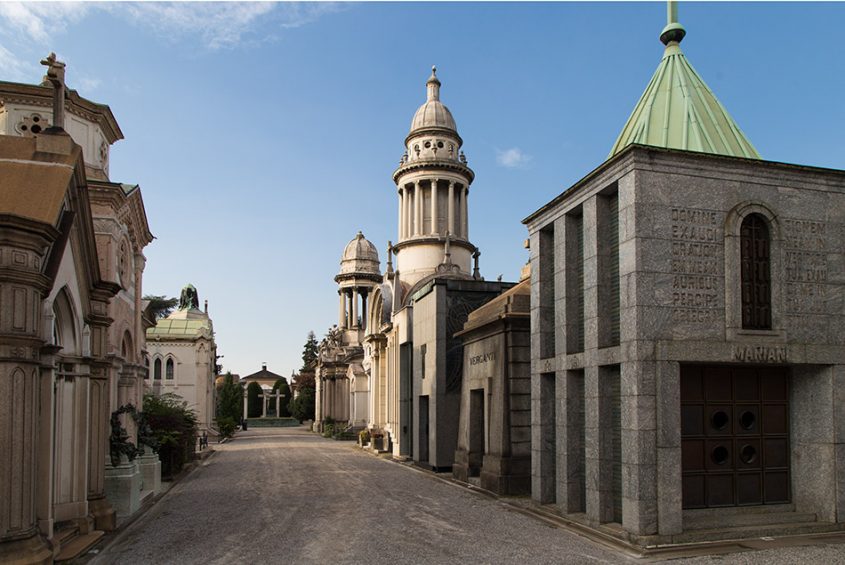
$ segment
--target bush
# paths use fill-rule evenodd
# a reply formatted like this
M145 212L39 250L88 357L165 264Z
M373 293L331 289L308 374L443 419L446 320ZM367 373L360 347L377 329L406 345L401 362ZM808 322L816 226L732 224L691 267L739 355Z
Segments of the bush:
M334 424L328 423L324 423L322 435L323 437L328 438L332 437L334 430Z
M247 414L248 418L257 418L262 416L263 410L262 400L258 397L263 394L262 386L253 380L247 387L247 406L248 404Z
M219 418L217 422L220 433L222 438L231 438L234 434L237 427L237 424L233 418L228 416L224 416L226 417Z
M369 429L365 428L359 432L359 442L361 446L364 446L365 444L370 442L370 433Z
M193 410L187 408L187 403L178 395L170 393L160 395L148 394L144 396L143 411L153 436L159 444L158 451L162 466L161 473L163 478L171 477L180 472L186 463L194 457L198 428L196 416Z
M299 390L299 395L290 402L290 414L301 423L307 420L313 420L315 416L315 393L313 388L305 387Z

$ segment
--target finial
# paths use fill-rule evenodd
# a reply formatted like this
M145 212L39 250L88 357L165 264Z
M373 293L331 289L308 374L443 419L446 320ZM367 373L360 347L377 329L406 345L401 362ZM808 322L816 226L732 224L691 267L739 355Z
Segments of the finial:
M660 40L663 44L668 46L670 42L680 43L686 34L686 30L678 21L678 17L677 4L675 0L667 0L667 24L662 31L660 35Z
M356 235L356 239L363 239L364 237L364 236L361 230L359 230Z
M436 75L436 66L432 66L432 73L427 82L427 100L430 101L435 100L439 100L439 89L441 85L440 81Z

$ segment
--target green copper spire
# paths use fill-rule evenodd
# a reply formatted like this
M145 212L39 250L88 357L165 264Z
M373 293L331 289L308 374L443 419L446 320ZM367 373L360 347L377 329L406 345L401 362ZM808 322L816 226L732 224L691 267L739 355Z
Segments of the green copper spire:
M666 46L661 62L611 150L609 158L630 144L635 143L660 147L750 158L760 158L759 154L712 92L689 63L680 48L680 43L686 34L686 30L677 20L677 7L675 2L668 1L668 23L661 33L660 39Z

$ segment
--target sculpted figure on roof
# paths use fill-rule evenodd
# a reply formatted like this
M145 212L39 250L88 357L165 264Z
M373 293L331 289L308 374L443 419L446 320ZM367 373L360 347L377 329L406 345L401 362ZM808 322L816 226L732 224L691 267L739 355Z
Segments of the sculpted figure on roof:
M194 286L188 283L182 290L180 298L179 307L180 310L189 309L198 309L199 305L198 293Z

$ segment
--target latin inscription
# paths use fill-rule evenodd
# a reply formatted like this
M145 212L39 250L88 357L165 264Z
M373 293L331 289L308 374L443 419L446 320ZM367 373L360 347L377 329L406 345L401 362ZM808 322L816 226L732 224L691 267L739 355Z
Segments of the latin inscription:
M814 220L784 219L784 261L786 308L787 312L796 314L825 313L827 301L828 261L826 253L828 228L828 223Z
M765 346L735 345L733 348L733 360L743 362L768 363L785 363L787 360L787 348L784 346Z
M492 353L487 353L470 357L469 361L471 366L480 364L495 361L495 353L491 352Z
M722 214L716 211L681 208L671 208L671 256L673 320L677 322L690 322L698 324L705 324L714 322L718 309L722 307L722 280L720 262L720 256L723 243L721 230Z

